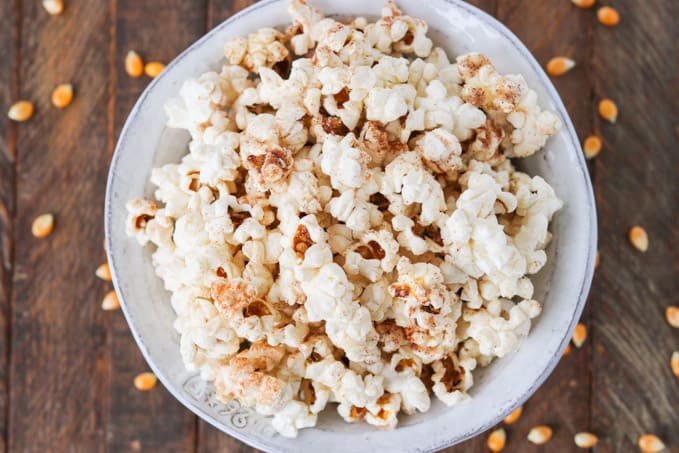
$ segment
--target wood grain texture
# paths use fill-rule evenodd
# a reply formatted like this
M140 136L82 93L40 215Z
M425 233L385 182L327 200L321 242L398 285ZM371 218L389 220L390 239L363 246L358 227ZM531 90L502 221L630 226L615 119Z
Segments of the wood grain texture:
M633 451L639 435L650 431L662 438L672 451L679 452L679 381L671 373L669 362L672 351L679 349L679 331L670 327L663 318L666 305L677 305L679 253L679 192L677 136L679 121L679 30L675 19L679 16L679 3L673 1L649 0L644 2L626 1L615 2L621 16L620 25L611 29L598 26L592 39L595 98L610 97L618 103L620 115L615 126L596 118L596 127L604 138L604 149L596 162L595 188L600 219L601 261L594 290L592 339L594 343L592 370L594 378L592 413L593 428L603 435L599 448L601 452ZM634 225L644 226L650 237L649 251L643 254L632 248L627 239L627 231Z
M0 103L4 113L0 118L0 451L7 451L7 435L9 408L9 374L12 284L14 240L13 223L16 196L15 173L16 154L15 141L15 125L5 116L4 112L18 95L19 80L17 71L19 54L19 3L15 1L0 2L0 43L5 44L0 47Z
M111 396L108 408L106 449L110 451L128 451L135 445L145 452L186 452L194 450L196 442L196 417L171 396L160 384L150 392L139 392L132 385L135 374L149 370L121 313L114 313L112 317L110 347L111 361L109 392ZM115 28L112 75L115 103L113 107L113 135L117 137L133 105L150 80L147 76L131 79L124 70L124 59L129 50L135 50L147 61L159 61L167 64L205 32L206 20L206 5L204 1L164 0L116 0L115 5Z
M101 451L104 439L104 402L107 362L105 316L98 306L97 295L100 291L92 273L96 265L93 256L101 255L103 199L106 172L107 120L106 115L108 62L103 48L107 48L109 19L104 1L87 1L69 9L60 17L50 17L38 2L22 2L21 7L21 60L19 65L21 84L18 95L35 102L36 112L31 120L16 126L17 191L16 212L14 227L15 253L10 381L13 385L10 395L9 451ZM50 105L50 92L61 82L72 82L77 96L67 109L60 111ZM56 225L53 235L41 240L32 237L30 231L32 219L43 212L55 213Z

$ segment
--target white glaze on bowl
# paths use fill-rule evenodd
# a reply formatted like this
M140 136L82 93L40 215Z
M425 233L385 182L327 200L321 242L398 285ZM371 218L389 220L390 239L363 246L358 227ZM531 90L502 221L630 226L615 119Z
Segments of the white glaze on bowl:
M554 238L548 249L548 264L534 280L537 299L543 303L543 314L536 320L529 337L517 353L496 361L488 368L475 370L471 401L449 409L436 400L429 412L408 417L401 416L399 426L394 431L382 431L365 424L346 424L330 409L320 416L317 428L302 430L298 439L287 439L274 433L269 421L234 401L228 404L217 403L212 387L184 368L179 352L178 336L172 326L175 316L169 302L169 295L153 272L149 248L142 248L125 234L125 204L128 199L152 196L152 188L148 180L152 167L179 160L187 151L188 133L166 128L163 104L177 93L183 81L219 67L223 60L222 47L227 38L243 35L265 26L277 26L288 22L287 0L263 0L226 21L182 53L146 89L131 112L120 137L110 170L106 196L105 221L108 254L115 286L132 333L152 369L170 392L189 409L224 432L263 450L287 452L300 451L346 452L381 451L433 451L469 438L491 427L535 392L557 364L583 309L593 274L596 245L596 215L591 185L578 140L566 111L552 84L526 48L511 32L494 19L476 8L458 0L397 0L404 11L429 22L434 42L445 49L451 57L469 51L481 51L491 58L500 72L521 73L538 93L542 106L558 112L565 126L549 142L545 150L521 163L522 170L545 177L565 203L551 225ZM383 0L309 0L327 14L378 16Z

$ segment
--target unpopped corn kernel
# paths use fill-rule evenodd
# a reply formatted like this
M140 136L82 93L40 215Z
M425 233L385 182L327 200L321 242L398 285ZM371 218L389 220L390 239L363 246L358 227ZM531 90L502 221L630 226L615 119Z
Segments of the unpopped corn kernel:
M553 433L552 429L548 426L544 425L540 425L531 429L527 435L527 439L531 442L537 445L542 445L548 442L551 438Z
M34 236L38 238L43 238L49 235L53 231L54 225L54 216L51 214L42 214L34 219L32 226L31 231Z
M585 449L591 448L595 446L598 442L598 437L590 432L580 432L574 435L574 442L577 447Z
M64 108L70 104L73 98L74 94L73 87L71 84L65 83L57 86L53 91L51 95L51 101L54 106L58 108Z
M665 445L660 438L653 434L645 434L640 436L637 443L640 450L644 453L659 453L665 449Z
M548 63L546 67L549 75L554 76L560 76L571 70L575 65L575 61L569 58L565 57L553 57Z
M604 6L597 11L597 15L599 22L606 26L612 27L618 24L620 20L620 17L618 11L612 7L608 6Z
M134 50L130 50L127 54L124 61L125 65L125 69L128 75L132 77L140 77L144 72L144 65L142 60L140 56Z
M642 252L647 252L649 245L649 241L648 236L646 231L643 227L639 226L635 226L630 229L629 234L629 239L631 244L638 250Z
M522 406L517 407L517 408L504 418L504 423L508 424L512 424L516 422L520 418L522 414L523 408Z
M154 388L157 382L157 378L154 373L150 372L143 372L134 377L134 385L136 389L142 391L146 391L150 390Z
M112 290L107 293L104 298L101 305L102 309L106 311L110 311L115 310L120 308L120 303L116 292Z
M21 122L28 120L33 114L34 108L33 104L29 101L22 100L17 102L12 105L8 111L8 118L14 121Z
M489 436L487 440L487 446L491 452L500 452L504 449L506 442L506 433L503 428L499 428L492 431Z

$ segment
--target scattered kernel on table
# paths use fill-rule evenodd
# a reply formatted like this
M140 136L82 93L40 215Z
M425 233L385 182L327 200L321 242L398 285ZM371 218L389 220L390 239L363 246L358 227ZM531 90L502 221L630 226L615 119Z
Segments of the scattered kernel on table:
M125 58L125 69L128 75L132 77L139 77L143 74L144 70L144 66L143 61L139 55L134 50L130 50L127 54Z
M573 3L577 6L581 8L590 8L595 4L596 0L572 0Z
M580 432L574 435L574 442L577 447L585 449L594 447L598 442L598 437L592 433L586 432Z
M144 372L137 375L134 379L134 385L136 389L142 391L146 391L150 390L156 386L157 380L156 376L151 372Z
M157 77L160 73L164 70L165 66L163 63L157 62L148 62L144 67L144 71L147 76L153 78Z
M548 426L544 425L540 425L531 429L526 438L531 442L537 445L541 445L547 443L551 439L552 435L552 429Z
M490 451L495 453L500 452L504 449L506 442L506 433L503 428L499 428L492 431L489 436L487 440L487 446Z
M546 67L547 71L550 76L560 76L571 70L575 65L575 61L566 57L560 57L553 57L548 63Z
M43 0L42 4L45 10L51 15L60 15L63 11L64 5L62 0Z
M679 351L674 351L672 354L670 363L673 374L677 377L679 377Z
M648 236L646 230L640 226L635 226L630 229L629 234L629 240L632 245L638 250L642 252L646 252L648 250L649 242Z
M51 101L54 106L58 108L64 108L70 104L73 98L74 93L73 90L73 86L68 83L57 85L57 87L53 91L51 97Z
M602 146L602 140L598 136L592 135L585 139L583 146L583 150L586 158L591 159L597 156L601 152Z
M105 263L99 266L95 271L95 275L99 278L106 281L111 281L111 276L109 264Z
M586 340L587 336L587 329L585 325L579 322L576 326L572 339L574 345L578 348L582 347L582 346Z
M20 122L28 120L33 114L34 110L33 104L29 101L22 100L15 103L9 108L8 113L8 118L14 121Z
M566 346L563 352L562 356L564 357L570 354L572 348L570 342L566 345Z
M679 328L679 307L675 306L668 306L665 311L666 319L669 325L675 328Z
M645 453L656 453L660 452L666 448L664 444L656 435L650 434L643 434L638 440L638 446L641 451Z
M522 413L522 406L517 407L517 408L504 418L504 423L508 424L512 424L514 423L521 417Z
M110 311L115 310L120 308L120 303L116 292L112 290L107 293L104 298L101 305L102 309L106 311Z
M618 108L615 102L610 99L606 98L601 100L598 106L598 110L601 117L609 122L614 123L617 121L618 113Z
M608 6L604 6L597 11L597 15L599 22L606 26L612 27L618 24L620 20L619 14L617 10L613 8Z
M38 238L43 238L49 235L53 231L54 225L54 218L52 214L47 213L40 215L33 220L32 224L31 231L34 236Z

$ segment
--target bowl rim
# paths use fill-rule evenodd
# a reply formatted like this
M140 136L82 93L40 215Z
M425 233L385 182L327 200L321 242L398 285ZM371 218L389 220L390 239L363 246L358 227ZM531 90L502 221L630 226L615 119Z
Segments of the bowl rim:
M570 339L586 303L593 277L597 239L597 214L592 184L578 137L569 114L558 92L540 64L522 41L506 26L492 15L462 0L441 0L447 4L460 9L474 16L496 31L523 56L537 76L550 97L563 122L563 127L566 132L571 145L576 151L576 163L583 174L586 186L589 229L587 261L577 303L565 335L561 341L560 346L540 373L538 377L526 391L507 405L507 409L464 434L447 437L421 451L435 451L462 442L478 435L496 425L507 415L531 397L550 375L558 363ZM129 113L117 141L109 168L105 198L104 221L107 258L111 268L113 286L119 296L122 310L131 333L146 362L170 394L186 408L199 417L224 433L237 439L246 444L264 451L274 451L269 446L226 425L219 424L217 420L181 393L180 388L174 386L170 380L156 364L145 343L141 340L134 323L134 318L127 308L121 286L118 281L116 261L112 249L111 228L113 187L119 160L126 145L129 131L146 99L160 81L182 60L190 53L210 40L222 30L243 17L269 5L290 0L261 0L234 14L209 31L184 50L167 65L166 69L150 82L138 98Z

